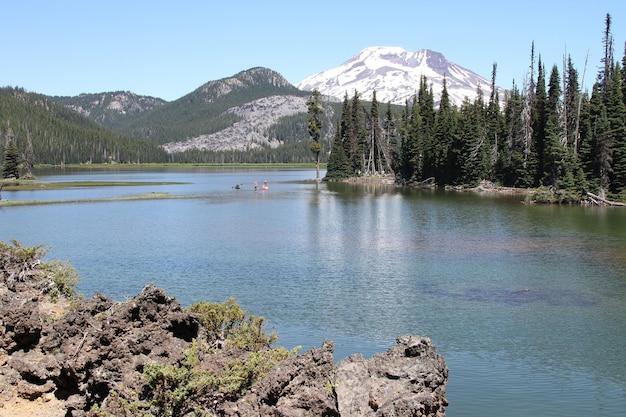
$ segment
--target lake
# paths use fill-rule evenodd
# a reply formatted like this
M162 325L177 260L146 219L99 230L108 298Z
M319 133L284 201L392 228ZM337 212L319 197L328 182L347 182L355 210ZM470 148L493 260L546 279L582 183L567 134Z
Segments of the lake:
M299 345L305 350L320 345L325 338L335 341L335 359L359 352L368 356L392 346L397 335L414 334L429 336L450 367L447 416L618 416L626 410L626 209L521 205L521 197L399 188L381 185L315 184L315 170L199 168L37 171L43 181L163 181L183 183L166 185L2 192L3 200L75 199L120 196L151 192L167 192L189 198L0 207L0 241L18 240L25 245L44 243L52 248L45 259L69 260L82 277L78 290L88 298L96 291L120 301L136 295L146 283L156 283L186 306L200 299L221 302L232 296L251 314L263 316L280 337L278 343L289 348ZM268 180L269 191L253 191L253 183Z

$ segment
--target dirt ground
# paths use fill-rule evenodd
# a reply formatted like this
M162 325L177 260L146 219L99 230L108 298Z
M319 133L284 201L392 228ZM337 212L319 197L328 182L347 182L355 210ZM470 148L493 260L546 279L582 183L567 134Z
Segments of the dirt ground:
M36 416L41 417L63 417L65 414L64 402L56 399L53 393L49 393L34 401L16 397L18 395L14 395L12 399L8 401L0 401L0 417L32 417Z

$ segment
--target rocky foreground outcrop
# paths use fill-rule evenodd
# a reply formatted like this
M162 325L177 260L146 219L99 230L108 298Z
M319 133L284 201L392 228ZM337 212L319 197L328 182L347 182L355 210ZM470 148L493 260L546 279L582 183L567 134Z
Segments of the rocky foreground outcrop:
M57 303L52 303L41 282L19 282L9 287L0 279L0 415L20 415L11 408L17 399L55 403L58 416L127 415L130 405L123 413L119 407L119 397L132 393L137 397L124 398L126 404L150 395L142 372L147 363L178 365L183 361L183 351L190 348L194 339L201 338L203 330L197 315L184 309L161 289L149 284L135 297L125 302L115 302L100 294L95 294L92 298L69 303L61 297ZM283 360L243 395L238 397L209 393L198 402L193 415L252 416L444 416L447 403L445 393L448 371L447 366L428 338L416 336L398 337L395 347L366 359L355 354L335 364L333 356L333 342L327 341L321 346ZM212 354L201 357L198 366L208 370L219 357ZM112 396L116 396L118 407L112 407ZM155 410L144 410L147 415Z

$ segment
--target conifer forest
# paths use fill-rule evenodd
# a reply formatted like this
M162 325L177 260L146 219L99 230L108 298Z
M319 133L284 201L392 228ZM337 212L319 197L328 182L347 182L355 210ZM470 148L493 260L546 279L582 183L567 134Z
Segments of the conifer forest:
M507 187L545 187L561 202L580 200L580 196L588 192L618 200L626 200L626 50L621 62L614 58L614 42L611 32L611 17L607 13L603 41L604 54L591 93L581 91L582 78L569 57L564 57L561 69L556 64L549 69L531 46L529 77L520 85L515 84L500 97L495 84L497 65L493 64L491 96L485 101L479 87L474 100L467 99L458 107L451 104L447 93L445 80L438 107L427 79L423 77L415 97L399 111L388 103L382 111L374 93L370 105L364 105L356 91L351 98L346 93L328 161L326 179L339 179L357 175L390 174L405 183L435 183L440 186L474 186L485 180Z

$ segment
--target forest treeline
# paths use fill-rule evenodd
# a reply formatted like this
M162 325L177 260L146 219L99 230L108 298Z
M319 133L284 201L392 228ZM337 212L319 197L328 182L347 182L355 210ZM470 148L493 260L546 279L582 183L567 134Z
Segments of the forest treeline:
M53 102L43 95L27 92L19 88L1 88L0 93L0 152L15 146L18 151L22 161L29 165L44 164L108 163L112 162L127 163L168 162L168 154L162 147L146 140L133 138L114 133L82 115Z
M213 151L193 150L169 154L160 145L146 138L137 138L112 132L89 118L83 116L39 94L27 92L20 88L0 88L0 155L7 157L6 153L10 150L10 157L19 160L20 165L48 164L52 165L102 163L308 163L312 162L307 140L305 113L284 117L268 129L268 135L282 141L283 145L277 148L259 149L247 151ZM325 128L332 125L332 103L327 105ZM228 127L224 116L210 123L222 123L221 128ZM163 125L167 125L167 120L155 117Z
M493 65L491 94L488 100L484 100L480 85L473 101L468 98L458 107L450 104L445 79L438 109L427 79L423 77L416 96L397 114L388 103L385 111L381 112L374 92L371 102L365 105L356 91L351 98L346 94L328 162L327 179L338 179L358 175L391 174L404 183L435 182L439 185L474 186L484 180L511 187L547 187L556 201L578 201L583 194L589 191L604 197L626 200L626 49L621 63L614 58L614 42L611 32L611 17L607 14L603 40L604 54L591 94L582 91L580 77L569 56L564 59L562 72L555 64L549 71L531 47L530 75L521 86L514 84L500 99L495 84L497 65Z

